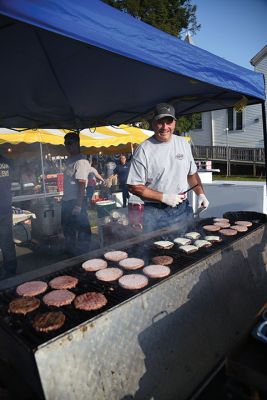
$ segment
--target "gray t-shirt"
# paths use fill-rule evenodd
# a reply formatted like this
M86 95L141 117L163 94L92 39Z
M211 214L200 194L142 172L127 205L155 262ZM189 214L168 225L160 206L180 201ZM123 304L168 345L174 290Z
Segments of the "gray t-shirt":
M192 175L198 171L192 155L191 148L185 138L172 135L170 141L166 142L159 142L153 137L149 138L138 147L134 153L132 160L127 182L129 185L141 184L145 185L149 188L164 193L181 193L188 189L187 175Z
M90 170L90 164L86 158L86 156L81 154L73 156L69 156L66 163L66 167L64 173L64 194L62 200L65 201L73 200L78 198L78 184L77 180L83 180L87 182L88 175Z

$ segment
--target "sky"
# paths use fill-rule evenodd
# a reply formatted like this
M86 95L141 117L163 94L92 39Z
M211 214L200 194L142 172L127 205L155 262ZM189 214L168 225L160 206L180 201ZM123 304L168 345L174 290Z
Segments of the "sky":
M234 63L249 69L255 69L249 62L267 43L267 0L191 0L191 4L197 5L197 13L196 11L197 20L201 25L200 30L192 38L195 45Z

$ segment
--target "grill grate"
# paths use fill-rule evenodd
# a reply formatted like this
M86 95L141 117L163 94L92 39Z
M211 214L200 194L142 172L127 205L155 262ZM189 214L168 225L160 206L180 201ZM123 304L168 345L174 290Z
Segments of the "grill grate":
M55 307L48 307L41 302L41 307L25 316L21 316L8 313L8 306L11 300L16 297L16 287L0 292L0 323L3 328L25 346L33 350L40 345L61 334L111 309L115 306L125 301L159 283L162 279L150 279L147 287L141 290L133 290L133 291L122 289L117 282L113 283L107 283L98 281L93 272L87 272L82 269L81 264L77 264L52 274L47 275L39 279L47 282L57 276L68 274L77 277L79 280L78 286L71 290L77 295L81 294L88 291L97 291L102 293L106 296L108 301L107 305L99 310L87 312L87 311L76 310L73 305L64 306L59 308ZM246 232L238 234L232 237L224 237L222 242L213 244L210 248L203 248L192 254L186 254L181 252L175 244L172 249L166 250L161 250L154 247L153 242L157 240L172 240L180 234L178 233L172 233L143 242L140 238L140 244L136 244L127 249L120 249L128 252L129 257L134 257L143 258L146 265L151 264L153 256L164 255L170 255L175 259L171 267L171 275L164 279L168 279L173 275L193 264L206 258L237 240L248 235L264 223L266 223L266 217L262 214L250 212L240 212L238 213L226 213L224 217L229 218L232 225L237 219L250 220L254 225ZM61 309L66 316L66 321L62 328L50 333L40 333L34 330L32 323L36 315L43 312ZM196 231L200 232L203 236L207 234L201 227L204 225L213 223L213 218L201 220L195 227ZM109 262L109 266L117 266L116 263ZM139 270L134 271L127 271L127 273L135 273ZM41 300L43 295L38 296Z

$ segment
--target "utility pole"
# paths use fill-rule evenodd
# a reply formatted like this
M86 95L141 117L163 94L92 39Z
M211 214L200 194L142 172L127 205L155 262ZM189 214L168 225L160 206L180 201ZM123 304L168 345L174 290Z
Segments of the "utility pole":
M229 132L229 128L227 128L229 127L225 128L226 134L226 158L227 162L226 175L227 177L230 176L230 167L229 150L229 138L228 134Z

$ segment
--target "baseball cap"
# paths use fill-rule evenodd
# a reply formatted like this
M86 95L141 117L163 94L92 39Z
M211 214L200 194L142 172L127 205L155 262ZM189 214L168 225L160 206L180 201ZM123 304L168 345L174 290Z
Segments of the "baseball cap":
M154 118L156 120L166 117L171 117L175 119L176 120L174 107L170 104L166 103L161 103L157 104L155 109Z

